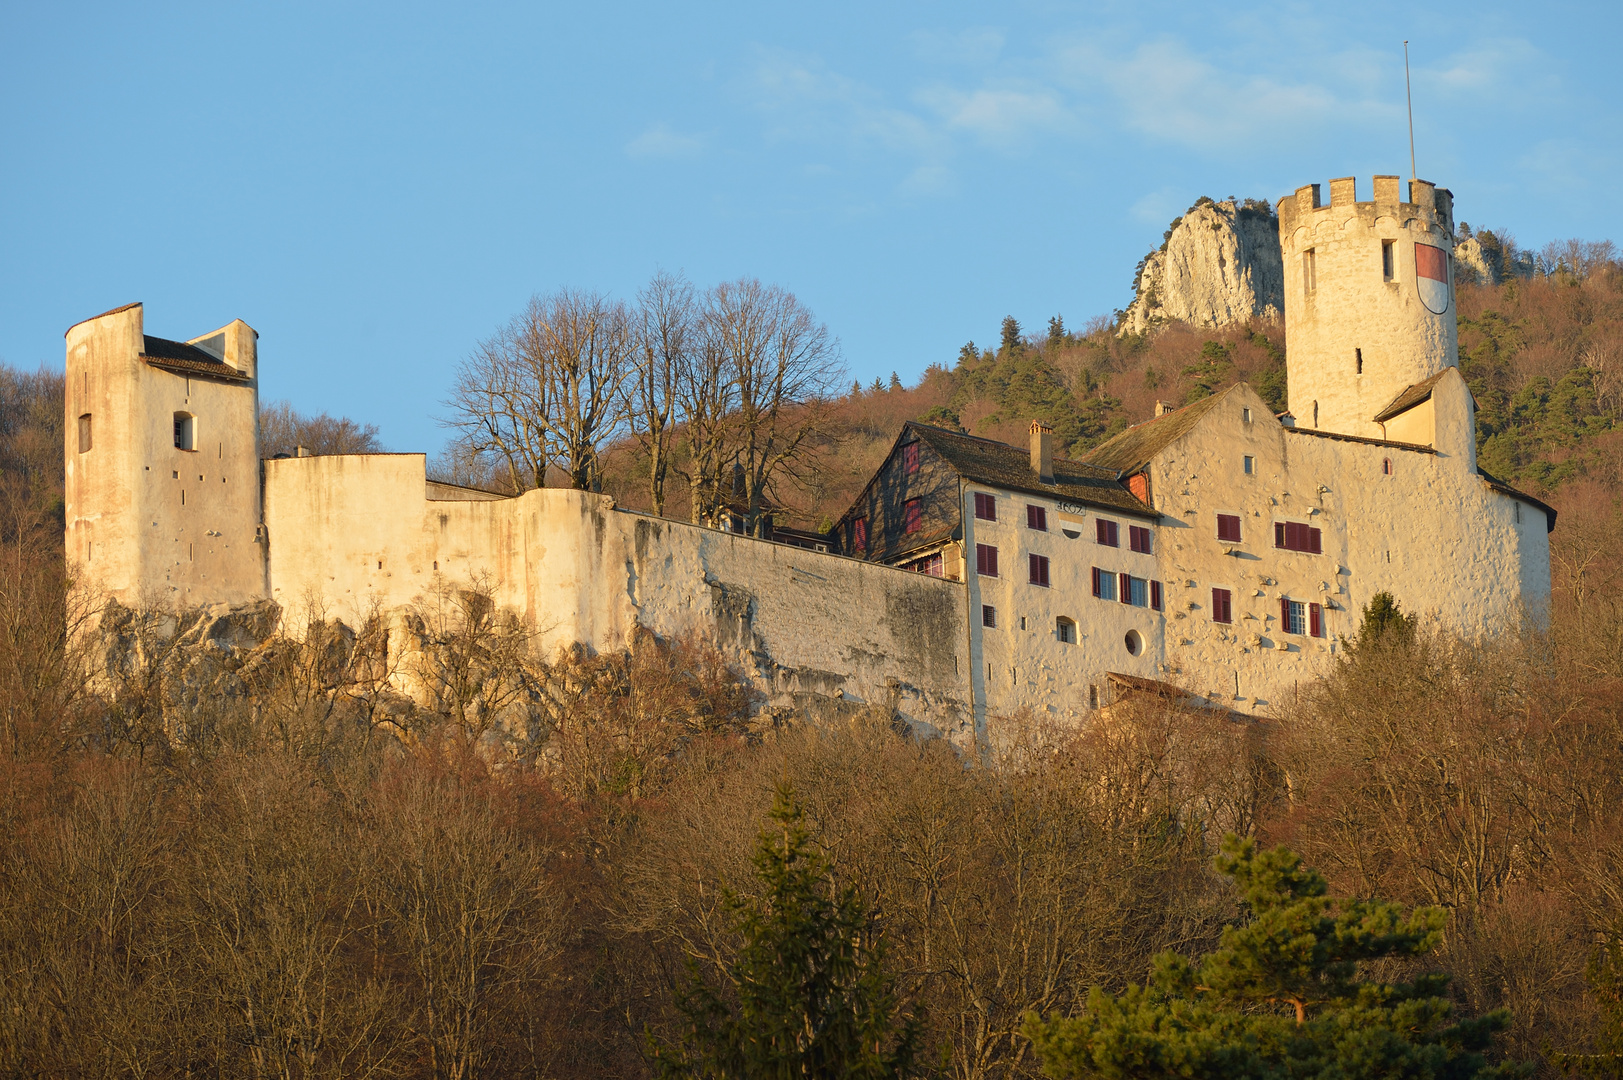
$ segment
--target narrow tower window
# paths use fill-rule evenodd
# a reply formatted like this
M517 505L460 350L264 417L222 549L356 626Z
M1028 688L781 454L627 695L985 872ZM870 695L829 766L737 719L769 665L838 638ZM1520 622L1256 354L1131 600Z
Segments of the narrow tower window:
M1316 287L1315 256L1315 249L1308 249L1303 256L1303 278L1304 290L1308 293L1313 293Z
M92 449L92 415L88 413L81 415L78 419L78 453L85 453Z
M174 447L189 451L195 449L195 419L191 414L183 412L176 412L173 417Z
M1362 375L1363 371L1363 361L1361 348L1355 348L1355 360L1356 374Z
M1383 280L1389 283L1395 279L1395 240L1382 240L1382 258Z

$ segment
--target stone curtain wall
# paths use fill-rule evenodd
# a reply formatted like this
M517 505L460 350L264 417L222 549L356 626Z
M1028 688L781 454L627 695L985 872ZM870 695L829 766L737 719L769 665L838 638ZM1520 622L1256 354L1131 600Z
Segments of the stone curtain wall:
M696 634L720 648L764 692L768 704L818 714L878 704L925 731L971 742L976 728L968 698L968 642L964 585L858 561L617 510L607 497L550 488L495 502L426 500L423 454L333 456L266 461L266 517L272 597L287 611L315 610L358 627L370 614L427 602L440 590L473 586L488 592L497 605L519 614L536 634L537 648L550 652L579 642L599 651L625 648L639 625L667 639Z

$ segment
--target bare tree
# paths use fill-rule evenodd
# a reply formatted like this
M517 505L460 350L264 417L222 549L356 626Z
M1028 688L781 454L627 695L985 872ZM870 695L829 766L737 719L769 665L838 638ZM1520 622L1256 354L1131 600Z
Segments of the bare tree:
M312 416L298 412L287 400L281 400L262 405L259 412L261 454L267 458L280 454L293 454L300 445L317 455L378 453L384 449L376 425L359 423L347 417L334 417L325 412Z
M690 521L718 528L727 507L722 485L736 402L736 388L728 376L723 340L713 332L714 323L706 316L698 324L698 335L680 361L675 388L682 435L681 441L683 466L675 467L688 483L690 495Z
M746 534L764 535L768 496L775 478L787 469L808 439L818 430L824 402L845 376L837 343L792 292L748 278L715 286L705 300L709 336L717 343L736 396L734 461L742 470L740 497Z
M648 460L651 505L656 515L664 515L666 479L670 468L676 411L679 400L677 386L688 364L688 353L694 338L695 296L691 285L681 275L673 276L659 271L639 295L634 321L636 357L635 375L628 381L627 416Z
M454 414L448 424L458 429L471 452L495 454L506 463L514 491L543 487L549 463L563 470L576 490L601 490L600 449L623 432L622 387L633 361L628 313L622 305L598 293L565 290L532 299L524 311L480 345L458 368L455 388L448 403Z

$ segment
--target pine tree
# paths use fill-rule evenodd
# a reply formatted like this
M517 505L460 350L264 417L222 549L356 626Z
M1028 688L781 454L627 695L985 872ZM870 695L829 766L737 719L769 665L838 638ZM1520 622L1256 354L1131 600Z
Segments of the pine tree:
M1003 319L1001 326L1001 347L1003 351L1011 353L1022 349L1022 332L1019 322L1012 316L1008 316Z
M884 386L879 377L876 376L870 388L870 392L877 394L883 392Z
M970 341L961 347L957 362L958 367L973 366L980 358L980 353L974 342Z
M1048 338L1050 346L1058 346L1066 344L1069 337L1061 315L1057 314L1049 319L1048 326Z
M894 391L903 389L903 384L897 372L893 371L890 376L889 389Z
M851 389L851 397L860 397L864 392L859 380L854 379Z
M1580 1054L1561 1052L1552 1054L1552 1058L1564 1071L1602 1080L1616 1080L1623 1077L1623 942L1614 938L1606 943L1590 961L1586 973L1592 994L1600 1006L1600 1026L1596 1036L1592 1053Z
M1364 609L1362 624L1355 644L1358 649L1367 649L1382 643L1401 645L1412 641L1418 621L1415 615L1403 613L1391 593L1383 591L1374 595Z
M1483 1053L1510 1019L1503 1011L1454 1023L1443 974L1420 975L1411 984L1362 979L1361 965L1375 959L1424 957L1439 944L1445 915L1439 908L1404 909L1388 902L1329 899L1325 880L1283 847L1259 853L1252 841L1229 836L1216 867L1234 879L1251 919L1223 931L1219 948L1196 965L1170 951L1156 958L1149 983L1114 997L1095 987L1079 1016L1043 1020L1028 1014L1025 1027L1049 1076L1063 1080L1093 1076L1113 1080L1239 1080L1243 1078L1361 1080L1391 1077L1428 1077L1437 1080L1509 1080L1531 1074L1531 1067L1510 1061L1489 1067Z
M884 969L884 940L854 889L833 884L826 861L810 842L802 809L788 784L779 786L768 824L759 837L753 861L759 896L726 898L743 943L726 971L722 989L713 988L693 969L676 1002L686 1028L677 1042L653 1047L657 1073L666 1080L813 1080L902 1078L913 1075L919 1025L901 1006Z

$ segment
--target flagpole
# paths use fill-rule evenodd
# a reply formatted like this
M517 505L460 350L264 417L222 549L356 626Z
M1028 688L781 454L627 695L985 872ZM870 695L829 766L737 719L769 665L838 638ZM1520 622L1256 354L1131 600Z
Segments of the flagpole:
M1412 88L1410 74L1408 47L1409 43L1406 39L1403 43L1404 49L1405 63L1406 94L1408 109L1409 135L1411 154L1411 183L1417 178L1415 159L1412 99Z

